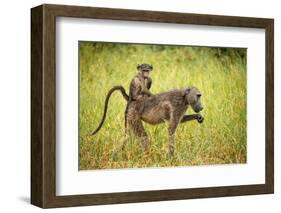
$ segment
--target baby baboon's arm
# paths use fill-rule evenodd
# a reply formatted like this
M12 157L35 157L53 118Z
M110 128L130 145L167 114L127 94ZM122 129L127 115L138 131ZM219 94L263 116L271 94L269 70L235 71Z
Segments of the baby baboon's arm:
M146 80L146 88L149 90L151 88L152 82L152 80L149 76Z
M149 90L151 87L152 83L152 79L150 78L146 78L148 79L144 79L144 85L142 87L142 94L149 95L147 96L152 96L153 95Z
M136 100L144 96L145 95L151 96L152 94L149 90L149 89L151 86L152 82L151 78L143 79L145 78L135 77L132 81L130 85L130 94L131 100Z
M142 96L141 91L142 93L142 88L141 81L137 78L135 77L132 81L130 85L130 92L129 97L130 95L130 100L136 100Z
M144 88L141 93L144 95L152 96L153 94L146 88Z

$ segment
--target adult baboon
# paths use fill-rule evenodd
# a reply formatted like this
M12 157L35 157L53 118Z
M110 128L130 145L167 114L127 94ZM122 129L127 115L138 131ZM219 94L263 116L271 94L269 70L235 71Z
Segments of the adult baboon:
M200 123L202 123L204 119L200 114L184 115L189 105L190 105L195 112L198 113L203 109L202 105L200 101L201 94L199 90L195 87L191 87L181 90L174 90L162 93L143 99L131 103L128 108L127 119L128 124L127 128L135 134L141 140L144 150L147 151L149 150L149 139L145 130L143 126L142 121L154 125L161 123L165 121L168 123L169 147L169 151L172 156L174 149L174 142L175 132L178 124L193 120L196 120Z
M135 101L133 101L127 106L126 127L126 133L131 132L139 138L145 151L148 151L150 145L148 136L143 126L142 121L154 125L164 122L168 122L169 148L169 152L172 156L174 152L174 142L175 132L178 124L193 120L196 120L200 123L202 123L204 119L200 114L184 115L189 105L190 105L195 112L198 113L203 109L200 99L201 95L200 91L195 87L189 87L182 90L174 90L162 93L156 94L152 96L144 98L141 98ZM92 133L95 134L100 129L105 119L108 102L109 98L113 91L117 90L121 91L124 98L128 101L129 97L122 86L118 86L111 89L107 96L105 105L105 109L104 113L103 118L98 128Z

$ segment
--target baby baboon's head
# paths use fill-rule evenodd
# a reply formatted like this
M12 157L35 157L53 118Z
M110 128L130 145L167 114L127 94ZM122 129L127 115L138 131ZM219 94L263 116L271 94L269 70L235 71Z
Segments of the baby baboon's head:
M192 109L197 113L198 113L203 110L203 107L200 100L201 94L201 92L195 87L188 87L185 91L185 99L187 104L191 105Z
M148 78L150 73L153 69L153 66L149 64L141 64L137 65L137 70L138 68L139 72L141 72L144 78Z

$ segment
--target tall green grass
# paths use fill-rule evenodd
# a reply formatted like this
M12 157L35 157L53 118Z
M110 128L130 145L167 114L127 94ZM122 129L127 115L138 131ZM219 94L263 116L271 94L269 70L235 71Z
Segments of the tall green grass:
M178 166L246 163L246 49L170 46L121 44L80 42L79 46L80 74L80 133L79 144L80 170L95 169ZM176 133L175 156L171 159L168 155L168 141L166 123L154 126L145 124L151 143L151 149L149 154L144 155L140 143L132 137L123 151L117 152L122 143L124 136L124 114L126 102L118 92L113 94L110 101L107 117L103 127L95 136L88 136L96 128L101 119L103 111L105 98L108 90L115 85L123 85L128 90L130 81L137 72L136 66L141 63L148 63L153 64L154 68L151 74L153 81L151 92L158 93L173 89L180 89L189 86L196 86L202 93L202 101L204 108L201 114L205 117L205 122L199 125L196 121L188 122L178 126ZM186 113L193 113L190 108Z

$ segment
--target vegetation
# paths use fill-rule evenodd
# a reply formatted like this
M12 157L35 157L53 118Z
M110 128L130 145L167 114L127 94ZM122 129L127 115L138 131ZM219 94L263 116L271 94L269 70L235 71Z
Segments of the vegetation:
M80 42L79 48L80 62L80 118L79 123L80 129L79 148L80 170L143 167L159 167L224 164L246 163L246 49L174 46L101 43ZM202 101L204 108L201 114L206 118L202 125L194 121L179 125L176 134L175 155L172 159L168 155L168 141L166 123L154 126L145 123L145 128L149 135L151 142L151 152L144 156L140 143L134 138L130 139L125 149L114 158L113 154L121 146L124 135L124 114L126 103L119 92L113 94L110 101L107 117L103 127L94 137L89 134L98 126L102 116L105 97L109 89L116 85L123 85L128 90L130 81L137 72L136 65L142 63L148 63L153 64L154 69L151 74L153 81L151 92L158 93L173 89L180 89L194 85L202 91ZM186 113L193 113L190 108Z

